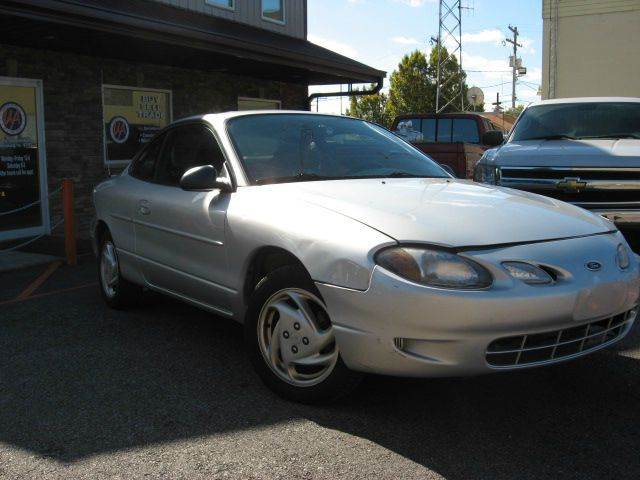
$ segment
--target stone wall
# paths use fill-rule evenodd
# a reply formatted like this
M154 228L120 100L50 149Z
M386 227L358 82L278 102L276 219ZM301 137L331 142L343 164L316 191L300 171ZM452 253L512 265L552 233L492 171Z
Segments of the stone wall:
M240 76L167 66L138 63L5 45L0 45L0 76L39 79L43 80L44 114L48 181L50 191L58 187L63 178L73 178L76 188L76 210L79 238L86 238L93 210L91 193L94 186L107 177L103 153L102 84L172 90L173 120L197 114L236 110L238 96L281 100L283 109L307 109L307 87L303 85L266 81ZM60 217L60 203L58 198L51 201L52 221Z

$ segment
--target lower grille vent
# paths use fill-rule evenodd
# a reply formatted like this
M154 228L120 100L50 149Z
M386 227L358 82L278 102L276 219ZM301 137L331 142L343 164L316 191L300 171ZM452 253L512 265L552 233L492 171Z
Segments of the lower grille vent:
M494 341L489 345L486 354L487 363L492 366L506 368L510 367L525 366L553 362L587 353L602 347L623 337L627 332L636 315L636 309L605 319L562 330L501 338Z

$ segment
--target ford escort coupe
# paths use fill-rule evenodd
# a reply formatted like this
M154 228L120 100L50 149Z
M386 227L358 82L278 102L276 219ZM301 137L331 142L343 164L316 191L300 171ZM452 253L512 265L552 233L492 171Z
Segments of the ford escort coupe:
M156 291L244 324L247 351L260 378L281 396L303 402L329 401L352 391L364 372L413 377L462 376L520 369L571 360L610 345L627 335L635 319L640 285L639 261L613 223L600 216L561 201L521 191L455 179L423 153L385 129L362 120L304 112L275 112L216 113L174 122L148 143L123 173L95 187L96 220L92 231L99 260L98 276L103 297L112 308L132 307L145 289Z

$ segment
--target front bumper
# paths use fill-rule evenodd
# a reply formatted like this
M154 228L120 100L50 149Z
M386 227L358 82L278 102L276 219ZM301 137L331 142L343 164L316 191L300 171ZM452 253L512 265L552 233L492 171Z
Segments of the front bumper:
M624 314L625 324L610 341L601 342L599 346L576 354L543 362L554 363L586 354L613 343L627 335L635 318L634 310L640 291L640 275L637 260L625 271L620 271L615 262L616 245L624 241L619 233L470 252L465 252L491 271L495 279L493 287L484 291L457 291L427 287L409 282L379 267L374 268L369 289L363 292L324 284L317 284L333 322L337 341L343 360L348 367L359 371L393 375L422 377L474 375L533 365L495 366L487 362L487 349L497 339L568 330ZM554 285L532 286L514 280L498 265L505 260L521 260L537 262L557 269L563 274ZM584 263L597 260L604 266L598 273L587 270Z

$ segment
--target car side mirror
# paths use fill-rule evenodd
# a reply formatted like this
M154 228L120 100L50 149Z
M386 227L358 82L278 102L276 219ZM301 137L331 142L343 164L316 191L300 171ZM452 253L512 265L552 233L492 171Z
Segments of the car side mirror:
M186 191L208 191L216 189L219 189L224 192L228 192L232 190L232 186L228 179L219 176L217 169L212 165L204 165L191 168L184 173L180 181L180 187Z
M504 135L502 131L496 130L491 130L486 132L482 136L482 143L485 145L495 147L493 146L498 146L504 143Z

